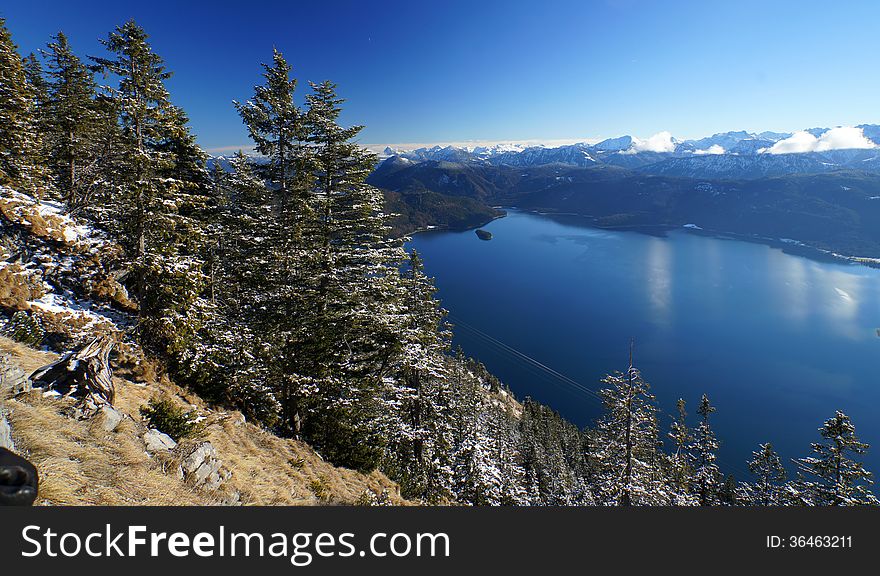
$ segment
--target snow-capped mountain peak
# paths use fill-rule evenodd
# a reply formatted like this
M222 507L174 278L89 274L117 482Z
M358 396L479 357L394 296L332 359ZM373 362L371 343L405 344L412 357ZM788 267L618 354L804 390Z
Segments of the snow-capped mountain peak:
M695 170L684 166L690 161L700 159L699 166L705 168L714 156L720 171L735 169L734 174L748 173L748 166L754 165L759 172L766 168L754 164L756 158L767 153L819 153L827 156L818 163L825 166L846 167L852 162L866 160L857 152L880 147L880 125L863 124L855 127L813 128L793 133L765 131L757 133L741 130L717 133L703 138L679 140L666 130L645 138L628 135L605 139L593 144L584 142L554 146L540 143L506 142L424 146L407 150L400 147L387 146L379 156L403 158L414 162L435 161L520 166L531 166L553 164L587 167L602 164L608 164L625 168L639 168L669 160L678 160L668 168L688 172ZM816 162L815 158L798 160L788 163L801 169ZM744 157L734 162L721 162L720 157ZM859 164L859 170L877 163L869 158L867 163ZM775 163L773 170L786 170L782 164Z

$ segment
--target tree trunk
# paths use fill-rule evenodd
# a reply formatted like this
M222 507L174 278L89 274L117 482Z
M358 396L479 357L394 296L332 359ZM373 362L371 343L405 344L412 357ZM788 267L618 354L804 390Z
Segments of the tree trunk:
M30 377L34 387L57 391L64 396L68 396L78 399L77 407L86 414L93 413L105 405L112 405L115 398L115 393L109 361L109 355L114 343L107 339L96 338L78 350L68 352L59 359L33 372Z

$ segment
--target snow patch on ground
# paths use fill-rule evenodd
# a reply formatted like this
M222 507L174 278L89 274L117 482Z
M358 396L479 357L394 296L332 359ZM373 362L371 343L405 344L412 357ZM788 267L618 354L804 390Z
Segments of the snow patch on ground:
M55 314L77 316L82 317L86 322L83 330L103 324L115 325L115 322L109 317L101 313L96 311L89 306L77 302L70 294L60 295L53 293L47 293L37 300L29 301L28 304L32 307L37 308Z
M48 232L58 232L66 243L71 244L82 242L95 243L101 240L95 237L95 232L90 226L76 222L65 212L62 203L50 200L38 200L31 196L11 188L0 186L0 196L6 197L19 203L15 210L21 217L27 219L28 210L34 211L49 223Z

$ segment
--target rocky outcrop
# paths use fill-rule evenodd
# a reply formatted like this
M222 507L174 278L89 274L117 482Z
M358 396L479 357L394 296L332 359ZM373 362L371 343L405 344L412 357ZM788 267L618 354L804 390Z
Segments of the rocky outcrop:
M0 353L0 399L5 395L15 395L30 390L31 386L27 374L5 354Z
M182 459L180 467L180 476L186 481L195 486L210 490L216 490L227 480L231 477L231 471L222 469L222 461L218 458L216 448L209 442L205 441L197 444L186 450L186 456Z
M15 448L12 436L12 431L2 404L3 398L26 391L30 389L30 383L28 377L9 356L0 352L0 448L5 448L14 452Z
M11 451L15 451L15 446L12 437L11 428L6 417L6 415L1 406L0 409L0 448L5 448Z

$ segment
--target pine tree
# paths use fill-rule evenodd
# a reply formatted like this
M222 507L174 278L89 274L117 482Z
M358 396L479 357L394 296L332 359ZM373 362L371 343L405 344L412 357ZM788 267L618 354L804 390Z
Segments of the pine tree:
M751 504L759 506L778 506L786 504L785 493L785 483L787 474L779 456L774 450L770 443L760 444L758 451L753 452L753 457L749 464L749 469L756 476L756 481L747 487L748 500Z
M453 386L457 393L455 407L457 438L453 460L454 484L457 501L478 505L517 505L527 502L525 491L525 473L519 461L517 446L519 442L515 424L507 406L494 395L490 384L474 373L471 366L459 374L461 380Z
M47 119L46 112L49 99L49 87L47 82L42 64L35 53L32 52L22 59L22 64L32 100L33 112L35 129L41 136L45 134L47 127ZM40 162L45 164L45 152L41 150ZM45 145L45 139L41 138L41 144Z
M254 173L250 160L240 150L231 160L231 172L227 173L215 164L211 179L212 194L217 200L217 212L204 233L206 261L206 290L197 310L201 317L193 344L184 351L178 363L179 374L207 400L241 410L247 418L272 426L277 423L280 408L271 385L269 369L272 348L254 319L259 317L261 302L258 293L260 287L252 281L265 261L262 227L271 211L271 193Z
M40 195L46 190L48 181L46 169L42 163L43 145L39 131L38 112L35 105L39 96L28 81L28 74L7 27L4 19L0 17L0 185L16 186L29 193Z
M677 504L690 504L693 499L690 490L691 476L693 472L693 458L689 450L694 439L692 432L687 424L686 402L680 398L677 402L678 418L672 423L668 438L673 441L674 451L669 458L670 478L673 489L677 495Z
M530 504L541 505L581 505L589 502L587 480L587 463L580 431L551 409L527 398L523 403L522 415L519 421L519 458L523 473L522 483Z
M708 396L703 394L697 413L701 416L701 421L696 430L691 448L695 456L695 467L692 479L693 491L697 495L700 506L711 506L719 504L719 491L722 481L722 477L716 462L719 445L714 432L710 426L709 417L717 409L711 405Z
M313 336L307 316L313 309L314 291L316 240L306 235L315 229L313 208L308 189L311 152L305 145L304 114L294 102L297 80L290 78L291 67L280 52L274 50L272 65L263 64L265 84L254 87L254 96L245 103L234 102L256 148L265 160L252 168L268 185L269 196L248 210L260 240L258 266L249 269L249 287L242 292L242 298L247 301L253 327L273 353L268 361L269 382L281 407L279 432L299 437L308 411L308 399L316 389L310 377L314 369L308 349ZM254 248L247 239L238 238L239 245L249 250Z
M92 58L105 74L119 78L118 87L105 89L118 114L121 128L120 161L103 199L107 225L126 249L131 267L130 275L139 307L138 331L142 344L154 352L172 356L181 352L190 342L196 329L190 310L201 294L203 257L198 251L203 223L198 215L207 200L204 193L207 174L204 169L205 155L197 146L187 126L185 114L172 104L164 82L171 76L160 57L154 53L142 28L130 19L102 42L113 58Z
M448 391L445 353L447 348L448 333L443 326L445 312L434 297L436 290L432 280L425 275L423 264L417 252L413 251L401 276L401 301L403 315L398 345L400 349L387 395L388 407L384 434L389 438L387 469L393 469L391 476L402 483L406 495L436 503L447 497L451 473L449 451L451 446L449 404L452 394Z
M258 152L268 160L260 168L262 174L285 200L301 191L305 174L303 147L304 136L303 113L293 100L298 80L290 78L291 68L280 51L273 49L273 65L263 64L265 84L256 86L253 98L244 103L234 101L234 105L245 124Z
M387 239L387 217L383 212L384 198L382 192L364 183L376 162L374 155L351 140L361 131L362 126L342 127L338 122L343 100L337 97L333 83L326 82L312 85L313 93L307 96L306 128L311 174L310 199L315 216L312 227L306 233L316 268L314 292L305 321L310 334L303 357L308 364L298 366L298 373L305 375L314 393L306 400L310 412L304 423L304 433L334 461L365 469L374 466L380 454L374 448L381 448L376 427L381 420L381 405L376 401L396 350L401 318L399 311L399 266L405 257L400 241Z
M456 349L449 373L451 392L452 390L451 411L453 426L452 469L452 491L457 501L465 503L474 503L479 490L479 481L476 475L476 446L477 442L476 427L479 404L479 390L477 381L470 377L467 370L463 351L460 347Z
M655 400L641 374L631 363L626 374L617 373L606 377L602 382L608 386L600 392L605 403L606 413L599 421L594 434L592 456L600 474L599 495L603 502L621 506L663 504L670 500L658 471L659 465L657 451L658 441Z
M97 98L97 87L92 73L73 52L65 35L60 31L47 46L47 71L49 78L46 106L46 131L49 142L49 166L57 186L69 209L75 209L83 204L96 184L101 153L100 134L102 117ZM115 126L115 114L112 121Z
M733 474L728 474L720 485L718 491L718 500L721 505L730 506L734 506L739 505L742 499L743 490L737 482Z
M861 455L867 451L869 445L860 441L855 432L855 428L850 418L841 411L837 411L834 417L827 420L819 430L826 443L812 443L813 456L797 460L800 471L810 477L816 478L816 482L807 480L804 484L808 493L809 502L815 505L876 505L880 504L870 488L873 483L873 475L865 469L862 463L852 459L850 455Z

